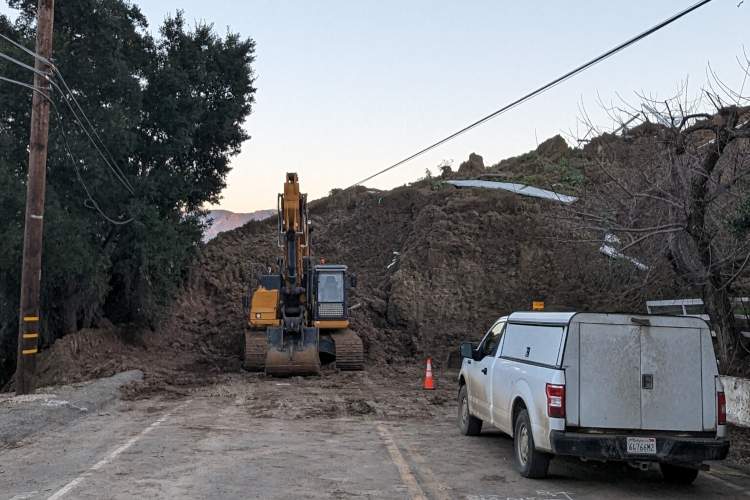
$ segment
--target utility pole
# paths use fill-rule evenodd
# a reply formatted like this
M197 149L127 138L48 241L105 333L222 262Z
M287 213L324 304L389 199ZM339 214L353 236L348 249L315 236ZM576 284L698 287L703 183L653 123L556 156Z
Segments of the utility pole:
M17 395L34 394L36 387L36 361L39 339L41 262L46 173L47 148L49 127L49 80L38 74L34 75L34 86L39 90L33 92L31 120L30 146L23 256L17 365L15 387ZM54 0L39 0L38 4L36 53L47 60L51 59L54 15ZM51 75L51 68L37 58L34 68Z

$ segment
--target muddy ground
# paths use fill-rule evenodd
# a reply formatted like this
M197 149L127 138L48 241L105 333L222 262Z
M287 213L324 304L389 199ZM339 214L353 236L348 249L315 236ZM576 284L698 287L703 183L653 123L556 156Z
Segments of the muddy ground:
M0 448L0 500L23 499L234 498L285 499L292 498L454 500L592 500L746 498L750 493L750 475L715 463L711 473L702 472L692 486L680 487L665 484L658 470L638 471L623 463L600 464L559 457L552 462L547 480L525 480L516 473L511 439L487 427L475 439L461 435L456 426L455 371L435 370L437 391L423 391L423 374L414 367L395 367L373 372L331 372L319 377L276 379L244 373L221 374L215 384L185 387L186 395L162 394L114 403L103 411L89 413L65 426L31 435L9 448Z

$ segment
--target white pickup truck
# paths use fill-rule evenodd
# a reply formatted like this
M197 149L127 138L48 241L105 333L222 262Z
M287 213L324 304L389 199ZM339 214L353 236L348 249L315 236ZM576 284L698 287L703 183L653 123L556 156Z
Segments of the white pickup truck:
M704 321L699 318L592 313L518 312L499 319L489 330L476 349L469 343L461 343L460 352L464 358L459 377L458 423L462 434L478 436L484 421L513 437L518 471L524 477L541 478L546 476L550 459L555 455L569 455L597 461L618 460L645 469L657 461L666 481L689 485L706 466L703 461L724 459L730 444L725 438L726 406L709 329Z

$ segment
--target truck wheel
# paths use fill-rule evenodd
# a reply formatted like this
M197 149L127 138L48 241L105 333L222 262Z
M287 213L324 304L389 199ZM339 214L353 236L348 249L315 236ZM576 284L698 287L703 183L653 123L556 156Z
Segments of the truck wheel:
M527 409L523 409L519 413L515 424L514 445L517 467L519 474L524 477L534 479L540 479L546 477L549 466L551 455L536 450L534 443L531 425Z
M698 469L683 467L667 463L659 463L660 468L665 480L667 483L687 485L692 484L698 475Z
M469 408L469 404L467 386L463 385L459 391L458 406L458 425L462 434L469 436L476 436L480 433L483 421L471 415Z

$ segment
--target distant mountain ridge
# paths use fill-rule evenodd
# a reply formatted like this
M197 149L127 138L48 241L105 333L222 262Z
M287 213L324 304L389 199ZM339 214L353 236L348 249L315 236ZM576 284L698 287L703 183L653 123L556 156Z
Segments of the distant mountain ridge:
M209 212L207 218L213 221L212 225L207 229L204 235L204 242L208 242L219 234L239 227L251 220L263 220L276 214L276 210L261 210L250 213L236 213L226 210L214 210Z

